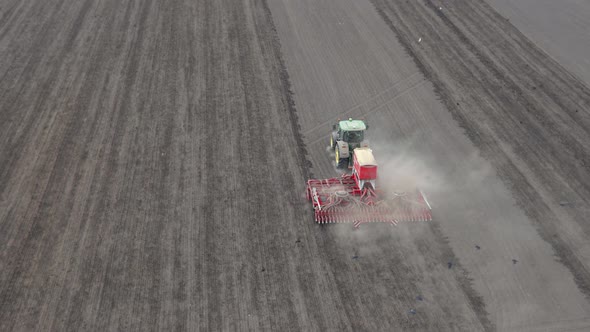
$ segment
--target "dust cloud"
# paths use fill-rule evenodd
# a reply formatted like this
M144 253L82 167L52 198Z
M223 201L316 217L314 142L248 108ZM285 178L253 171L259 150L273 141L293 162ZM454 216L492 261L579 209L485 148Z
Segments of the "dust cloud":
M419 135L405 140L392 141L381 137L371 137L370 145L378 165L378 172L377 189L385 194L405 192L411 192L417 189L422 191L432 208L434 222L436 222L436 215L437 207L441 204L456 204L458 209L469 199L468 194L475 188L484 188L486 180L494 176L493 168L478 154L474 154L463 160L454 161L456 167L441 166L440 156L434 154L423 146ZM334 228L333 232L343 241L348 242L355 247L354 251L361 255L367 255L382 250L381 245L391 246L391 240L402 243L420 238L428 226L426 222L400 222L397 227L386 223L380 224L363 224L356 230L351 226L339 225Z

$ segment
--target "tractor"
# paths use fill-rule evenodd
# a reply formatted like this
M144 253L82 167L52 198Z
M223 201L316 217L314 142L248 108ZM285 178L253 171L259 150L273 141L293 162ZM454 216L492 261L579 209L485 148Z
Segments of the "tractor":
M344 223L352 223L356 229L363 223L376 222L383 222L395 225L399 222L408 221L432 221L431 207L424 194L419 188L411 188L407 191L391 188L391 183L382 189L377 176L378 165L369 146L363 134L367 128L366 123L360 120L349 119L344 121L340 121L334 126L330 141L331 148L335 151L336 161L338 168L352 168L351 173L346 172L338 177L323 179L311 179L307 181L306 197L313 205L315 222L319 224Z
M347 120L340 121L332 127L333 130L330 137L330 148L334 151L337 169L348 169L352 168L352 157L354 149L361 147L369 147L368 141L365 140L365 130L368 129L368 125L362 120L354 120L350 118Z

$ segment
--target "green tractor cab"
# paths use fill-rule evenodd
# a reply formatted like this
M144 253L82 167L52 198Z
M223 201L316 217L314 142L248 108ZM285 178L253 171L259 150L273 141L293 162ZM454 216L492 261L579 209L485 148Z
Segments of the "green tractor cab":
M360 120L354 120L350 117L348 120L340 121L336 124L333 125L333 130L330 137L330 147L335 153L336 164L338 169L346 169L352 167L352 154L354 150L359 147L368 147L369 145L365 138L365 132L368 127L364 121Z

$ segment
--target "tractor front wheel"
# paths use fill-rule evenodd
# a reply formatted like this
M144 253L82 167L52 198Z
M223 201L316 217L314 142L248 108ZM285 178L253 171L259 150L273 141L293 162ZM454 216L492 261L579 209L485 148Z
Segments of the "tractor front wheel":
M334 135L330 135L330 148L333 150L337 149L336 148L336 141L334 139Z

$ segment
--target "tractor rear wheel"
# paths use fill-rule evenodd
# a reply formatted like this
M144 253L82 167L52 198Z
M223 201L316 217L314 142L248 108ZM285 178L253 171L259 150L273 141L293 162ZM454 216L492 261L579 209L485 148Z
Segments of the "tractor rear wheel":
M339 150L337 147L335 150L335 157L337 169L344 169L348 168L349 160L349 158L340 158L340 155Z
M338 161L338 164L337 168L340 169L347 169L349 165L349 158L342 158Z

